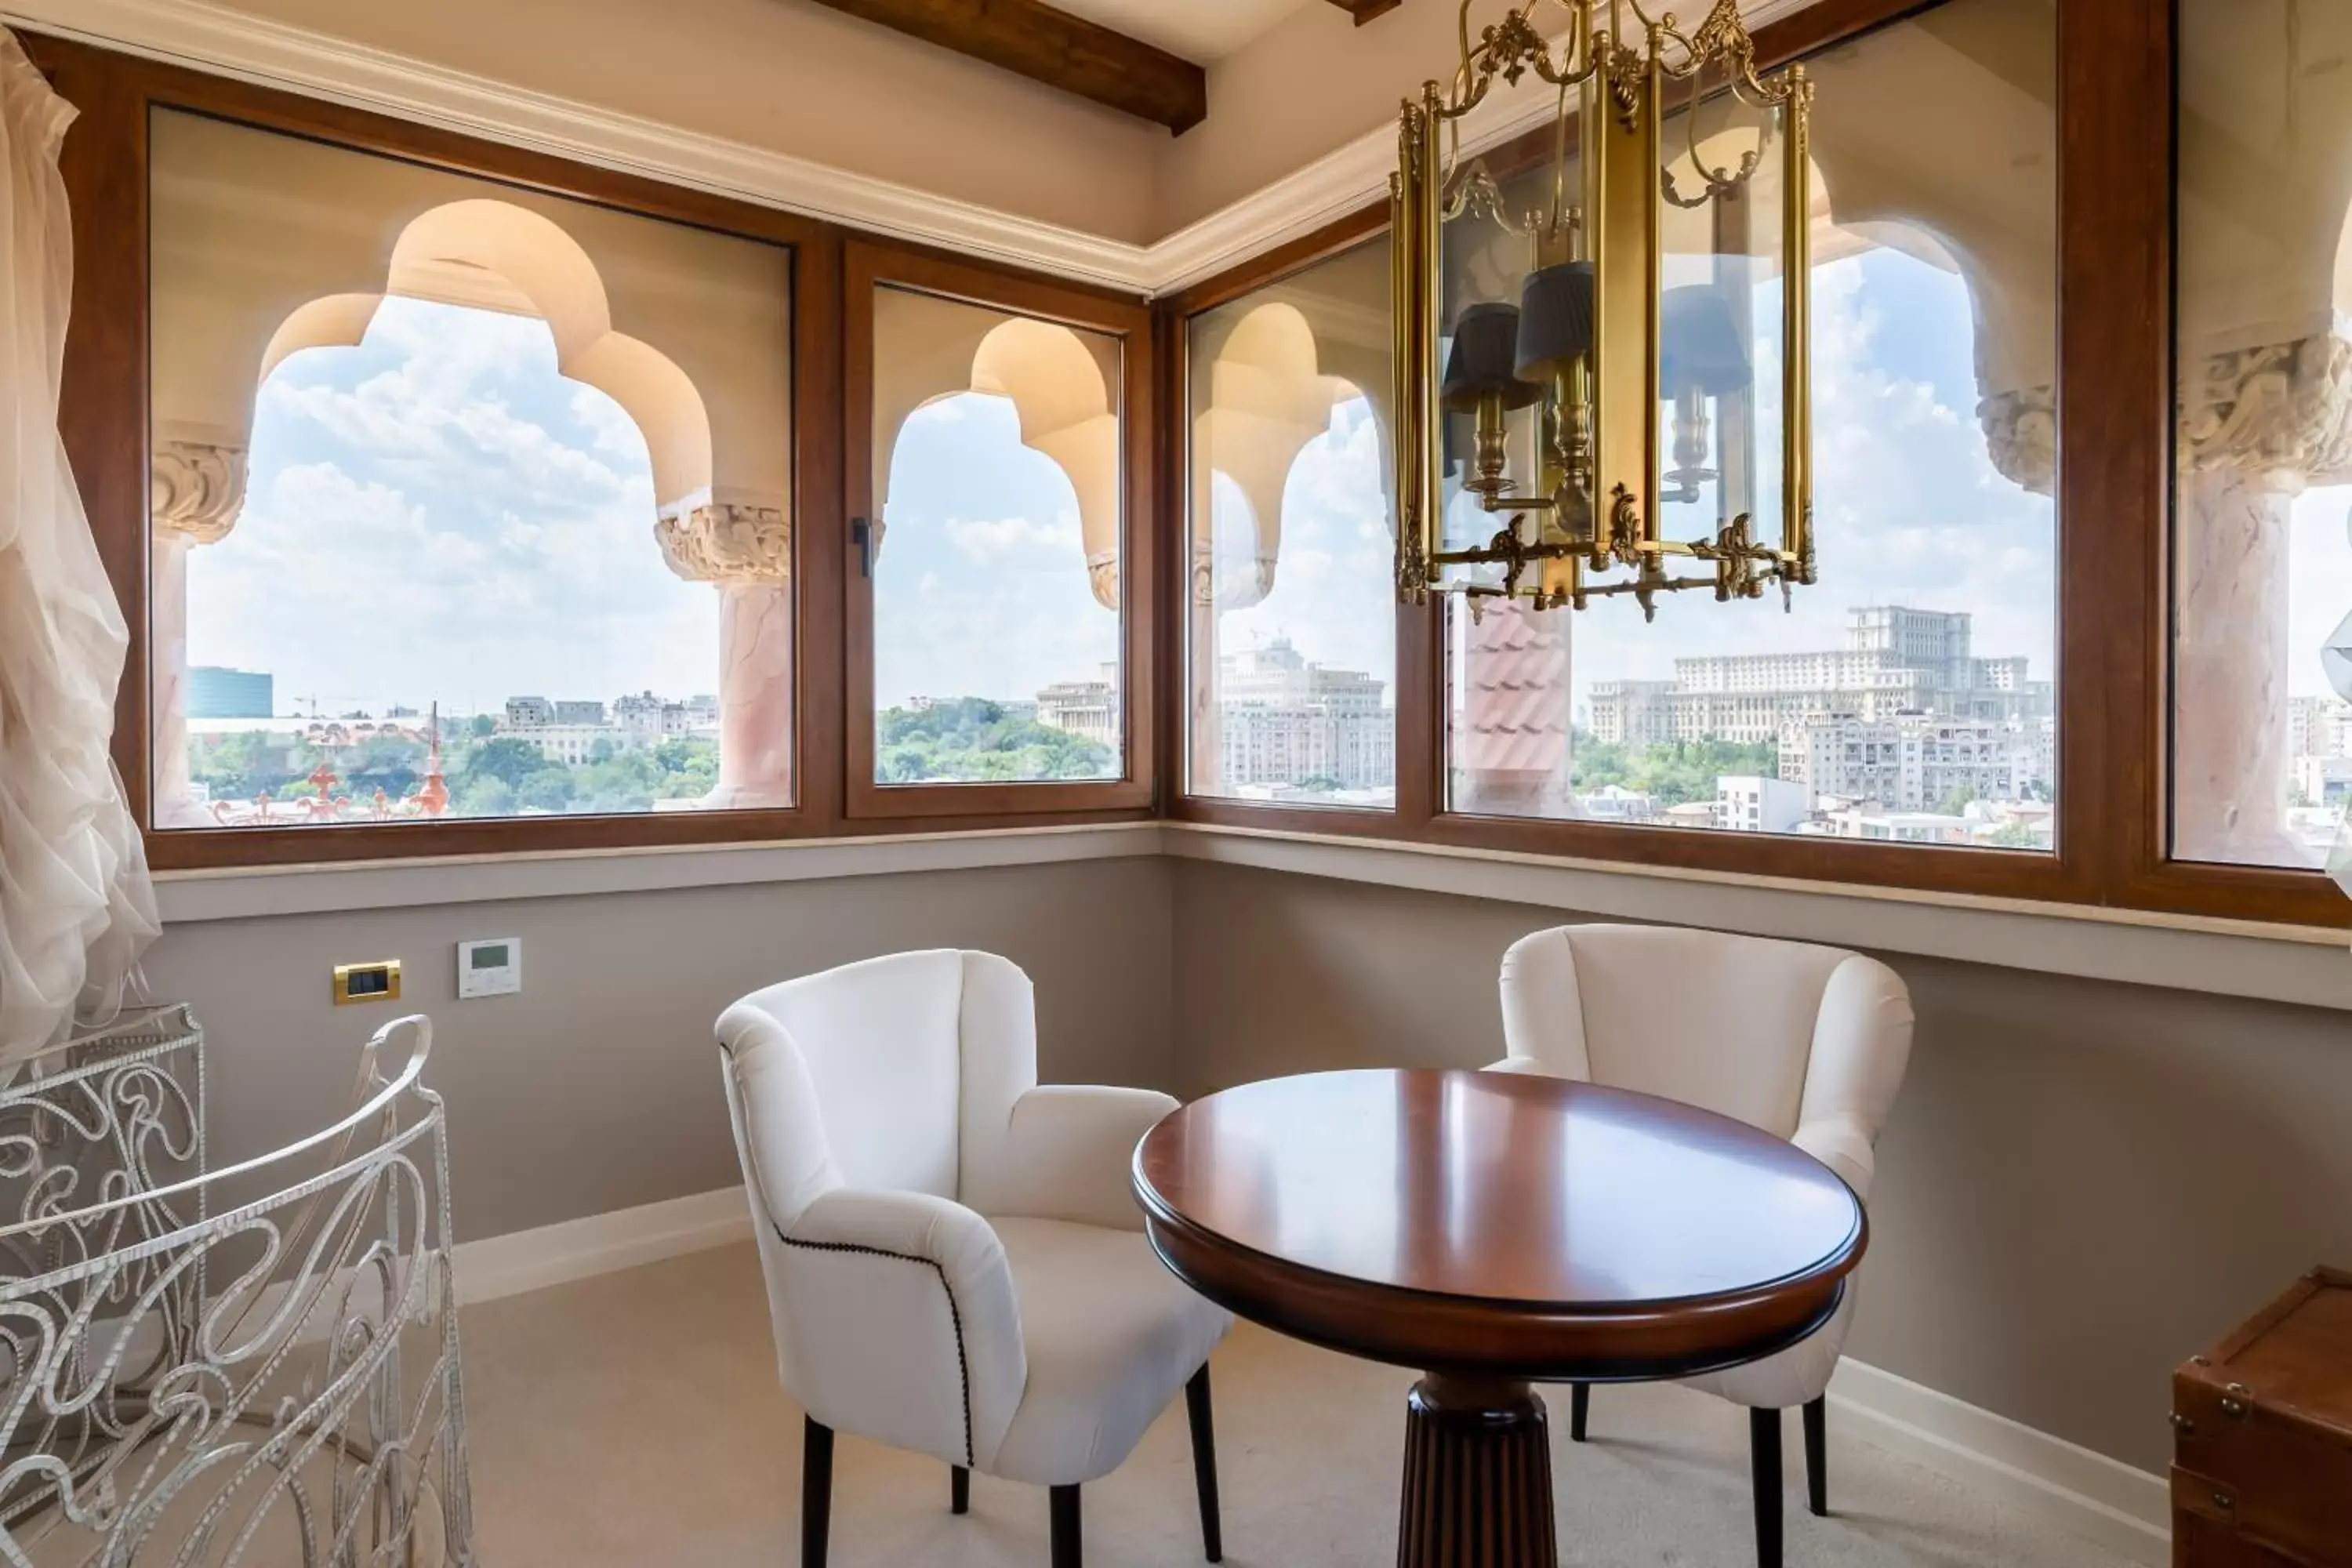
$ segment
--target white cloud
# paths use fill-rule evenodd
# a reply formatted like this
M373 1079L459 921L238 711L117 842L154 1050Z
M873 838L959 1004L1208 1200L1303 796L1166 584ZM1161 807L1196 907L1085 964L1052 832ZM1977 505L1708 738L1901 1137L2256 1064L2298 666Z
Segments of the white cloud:
M1652 625L1630 603L1605 605L1572 617L1573 672L1580 707L1594 680L1668 678L1675 657L1841 647L1849 607L1891 603L1970 614L1979 655L2027 654L2039 679L2053 674L2055 626L2055 525L2050 499L2030 494L1994 469L1973 405L1976 377L1965 363L1939 368L1935 381L1906 376L1889 367L1895 352L1950 332L1950 319L1890 319L1880 307L1861 260L1822 267L1815 275L1814 388L1816 523L1822 582L1796 593L1793 612L1783 614L1777 593L1758 604L1718 606L1701 594L1665 600ZM1908 299L1967 323L1970 306L1961 281L1891 252L1878 252L1871 263L1900 277ZM1777 464L1767 463L1767 484L1777 479Z
M272 671L284 704L315 693L326 708L439 700L457 708L491 709L516 691L604 698L649 686L679 696L717 689L717 595L670 574L653 539L654 493L644 445L603 394L560 379L544 322L396 300L387 302L362 348L310 352L289 362L257 398L251 500L229 539L193 552L190 569L190 659Z
M1059 519L1047 525L1017 516L991 521L949 519L944 525L948 539L962 555L983 565L992 565L1013 555L1045 552L1083 552L1082 532L1076 518Z

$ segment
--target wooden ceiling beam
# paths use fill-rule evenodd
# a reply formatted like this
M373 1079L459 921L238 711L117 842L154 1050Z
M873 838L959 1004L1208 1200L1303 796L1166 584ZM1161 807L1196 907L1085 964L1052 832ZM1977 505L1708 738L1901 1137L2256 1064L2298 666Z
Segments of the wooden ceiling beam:
M1102 26L1059 11L1036 0L817 0L821 4L1163 126L1179 134L1206 116L1205 73L1202 67Z
M1360 26L1397 7L1402 0L1330 0L1330 3L1349 13L1353 17L1356 25Z

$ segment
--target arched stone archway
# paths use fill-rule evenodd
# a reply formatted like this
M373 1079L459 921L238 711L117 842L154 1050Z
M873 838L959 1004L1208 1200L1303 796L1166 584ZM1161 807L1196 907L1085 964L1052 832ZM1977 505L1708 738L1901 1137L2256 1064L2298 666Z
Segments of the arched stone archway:
M872 493L878 511L886 510L898 442L908 419L927 405L966 393L1003 397L1013 405L1020 422L1022 444L1053 460L1069 480L1077 502L1086 566L1093 596L1106 610L1120 609L1124 457L1118 391L1124 384L1119 344L1108 336L903 289L878 290L874 315L875 410Z
M657 507L647 523L661 557L679 577L713 584L721 606L719 779L706 806L786 806L792 799L791 532L785 507L781 440L718 440L713 412L694 375L669 355L616 327L613 291L588 250L555 219L511 200L471 198L419 205L373 255L352 226L320 230L263 265L240 253L239 265L159 269L159 288L183 287L204 297L174 318L204 324L158 345L155 385L157 447L151 458L157 825L211 826L189 785L184 709L187 552L228 537L242 509L254 402L263 380L296 353L361 344L385 298L397 296L534 317L548 323L562 374L606 393L646 437ZM725 380L730 368L723 349L697 345L708 371Z
M1337 408L1361 397L1370 408L1379 459L1379 493L1392 500L1387 247L1375 243L1193 322L1190 349L1192 385L1189 604L1193 672L1189 689L1187 730L1191 776L1206 789L1223 776L1224 738L1218 694L1224 615L1263 604L1278 585L1285 541L1286 493L1300 456L1330 430ZM1221 539L1215 495L1222 481L1233 504L1223 510L1226 533ZM1393 506L1383 506L1383 523L1393 529Z

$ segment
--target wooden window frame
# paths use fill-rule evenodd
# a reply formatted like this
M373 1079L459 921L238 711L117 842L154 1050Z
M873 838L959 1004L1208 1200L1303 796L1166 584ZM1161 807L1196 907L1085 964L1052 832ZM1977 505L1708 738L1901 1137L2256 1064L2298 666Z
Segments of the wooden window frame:
M842 266L848 232L835 224L25 29L20 35L32 60L79 112L63 144L62 169L72 210L76 290L66 350L59 428L130 633L119 696L112 751L152 867L163 871L835 838L915 831L941 826L923 814L853 816L845 807L845 737ZM795 803L791 808L278 827L160 830L148 826L152 790L149 639L150 291L148 143L153 110L173 110L783 247L792 251ZM1139 799L1001 800L953 827L981 828L1150 819L1149 790ZM962 265L1003 290L1051 286L1030 275L976 262Z
M2352 927L2352 905L2323 873L2171 860L2167 807L2173 406L2174 0L2069 0L2057 9L2059 210L2058 749L2056 852L1950 848L1467 815L1446 809L1446 606L1398 608L1398 803L1393 812L1251 804L1192 793L1178 701L1163 725L1164 782L1173 819L1216 826L1337 835L1799 882L1872 886L2034 903L2104 906L2158 914ZM1191 321L1386 230L1384 202L1178 293L1160 304L1171 407L1185 409ZM1822 0L1757 34L1759 64L1777 67L1932 8L1938 0ZM1172 586L1162 606L1171 690L1191 690L1182 605ZM1190 511L1188 455L1177 442L1163 474L1163 506L1178 520ZM1181 585L1189 530L1171 526L1164 578ZM1545 132L1497 155L1542 157Z
M64 173L75 216L76 308L68 338L60 428L131 632L119 701L114 755L142 823L149 799L147 126L153 108L172 108L793 248L797 803L792 810L147 833L150 861L162 869L798 839L1152 818L1153 792L1176 821L1499 850L1718 874L2249 921L2346 928L2352 907L2322 873L2172 860L2168 804L2174 357L2175 0L2070 0L2059 8L2059 847L2056 855L1953 850L1459 816L1444 811L1444 639L1433 610L1398 608L1399 777L1394 810L1268 806L1188 794L1183 739L1189 493L1184 448L1187 320L1382 231L1386 204L1373 205L1151 307L1106 291L852 235L838 226L648 179L26 31L27 52L80 112L64 144ZM850 658L847 525L871 465L845 462L854 426L869 440L870 370L849 364L845 268L856 250L894 280L1125 335L1129 455L1126 521L1128 778L1114 784L953 786L948 814L903 786L871 785L871 667ZM1929 6L1921 0L1822 0L1759 32L1759 58L1770 65L1834 45ZM862 405L847 383L867 375Z
M874 686L874 589L872 577L846 569L842 578L847 683L845 752L848 815L855 818L911 817L924 819L1150 807L1157 797L1157 612L1160 608L1157 487L1160 447L1152 310L1146 304L1071 285L1019 276L924 250L859 239L847 243L844 265L845 384L843 395L847 514L853 521L878 517L874 492L874 302L877 288L898 288L1113 337L1121 344L1122 519L1120 538L1123 770L1117 780L1013 783L883 784L875 780L877 710Z

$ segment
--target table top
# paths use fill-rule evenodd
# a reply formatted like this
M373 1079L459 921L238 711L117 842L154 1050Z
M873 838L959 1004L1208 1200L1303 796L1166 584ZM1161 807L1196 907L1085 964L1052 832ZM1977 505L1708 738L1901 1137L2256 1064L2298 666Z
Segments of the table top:
M1561 1079L1486 1072L1362 1069L1263 1081L1207 1097L1169 1116L1138 1147L1133 1179L1155 1247L1177 1274L1239 1313L1321 1343L1407 1364L1595 1379L1687 1374L1769 1354L1826 1321L1867 1240L1861 1204L1835 1173L1790 1144L1743 1123L1668 1100Z

